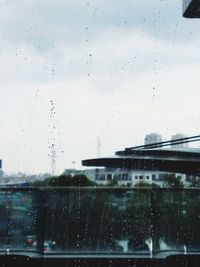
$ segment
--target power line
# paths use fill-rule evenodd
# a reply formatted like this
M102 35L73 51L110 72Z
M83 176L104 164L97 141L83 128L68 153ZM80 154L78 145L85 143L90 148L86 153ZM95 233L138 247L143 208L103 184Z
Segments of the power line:
M163 147L171 145L169 146L171 146L179 144L189 143L193 142L200 141L200 135L195 135L197 136L186 137L178 139L171 140L160 142L144 145L137 146L128 148L125 148L125 151L130 151L138 149L147 149Z

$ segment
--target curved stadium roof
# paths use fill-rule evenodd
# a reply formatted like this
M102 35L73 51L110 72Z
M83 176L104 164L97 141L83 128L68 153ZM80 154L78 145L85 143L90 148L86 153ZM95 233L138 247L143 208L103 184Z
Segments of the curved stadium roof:
M142 146L125 149L124 151L120 151L116 152L114 156L110 157L87 159L82 161L83 166L109 167L114 168L126 168L136 170L163 171L169 172L182 173L192 175L200 175L200 148L164 148L161 146L169 141L165 142L159 143L161 145L154 144L148 148L148 146ZM186 139L181 142L183 143L191 139L186 137ZM177 143L177 140L174 141Z

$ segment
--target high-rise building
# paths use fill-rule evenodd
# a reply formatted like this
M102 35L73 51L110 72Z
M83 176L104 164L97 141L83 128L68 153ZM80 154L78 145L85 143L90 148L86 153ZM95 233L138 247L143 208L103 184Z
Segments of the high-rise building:
M144 144L147 145L155 143L162 142L162 136L160 134L156 133L151 133L145 136Z
M172 141L185 138L188 137L186 135L181 133L176 133L178 134L173 135L171 138ZM177 144L173 145L173 148L184 148L188 147L188 143L180 143L182 144Z

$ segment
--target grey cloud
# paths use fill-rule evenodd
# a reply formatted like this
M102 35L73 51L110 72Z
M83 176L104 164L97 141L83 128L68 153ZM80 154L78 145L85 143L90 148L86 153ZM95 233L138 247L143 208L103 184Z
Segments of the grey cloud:
M167 0L163 1L157 0L129 0L125 1L117 0L92 0L94 1L84 0L68 1L64 0L40 1L27 1L23 0L13 1L3 1L0 13L1 15L0 22L2 26L0 30L0 38L2 41L6 40L15 44L19 44L24 43L32 45L39 51L43 53L60 43L69 44L90 42L97 37L99 28L102 32L108 27L114 27L118 29L138 28L145 32L150 33L158 38L170 39L174 39L178 40L183 38L187 38L188 34L191 34L190 27L186 20L181 18L181 4L179 1ZM179 29L180 19L184 25L184 31ZM197 25L193 28L193 32L198 33Z

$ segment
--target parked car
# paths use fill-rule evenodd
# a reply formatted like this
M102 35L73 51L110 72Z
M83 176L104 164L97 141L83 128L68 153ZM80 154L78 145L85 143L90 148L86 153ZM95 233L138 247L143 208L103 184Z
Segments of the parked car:
M26 236L26 238L24 239L24 243L26 247L29 247L36 246L37 242L36 240L36 236L34 235L30 235Z

